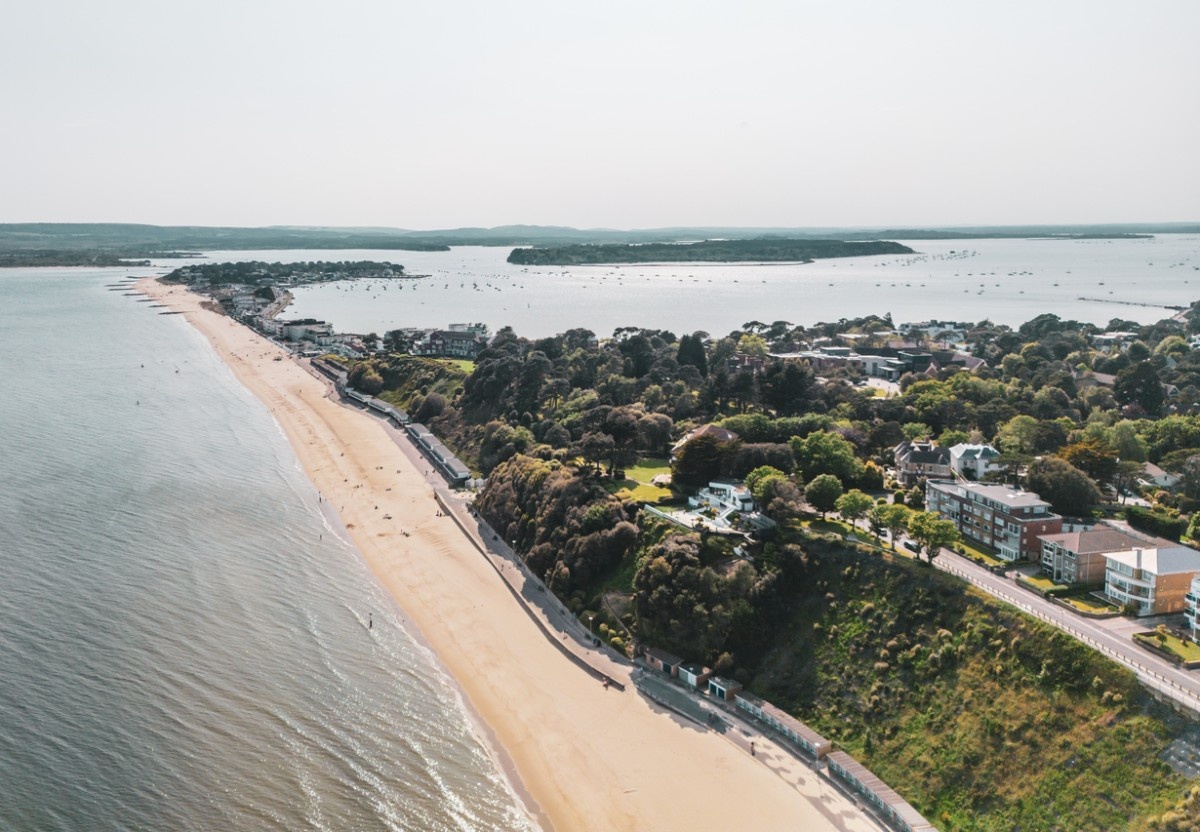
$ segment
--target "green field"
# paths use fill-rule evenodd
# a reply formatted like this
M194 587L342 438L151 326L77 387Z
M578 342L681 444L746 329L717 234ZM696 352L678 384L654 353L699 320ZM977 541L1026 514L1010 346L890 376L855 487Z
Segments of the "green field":
M672 489L652 485L652 479L659 474L670 474L671 470L668 460L655 458L641 459L637 465L627 468L625 480L611 481L605 485L605 489L619 498L652 503L672 496Z

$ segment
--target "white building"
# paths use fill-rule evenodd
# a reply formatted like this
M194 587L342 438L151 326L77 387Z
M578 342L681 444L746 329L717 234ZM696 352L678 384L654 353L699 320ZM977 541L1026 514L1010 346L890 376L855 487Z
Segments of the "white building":
M1135 548L1131 550L1106 554L1105 593L1113 603L1129 608L1138 616L1157 615L1182 612L1187 607L1186 599L1195 578L1200 572L1200 551L1179 544L1149 548Z
M754 501L749 489L744 483L731 480L716 480L709 483L708 487L700 490L697 495L688 501L695 507L710 506L718 509L723 512L730 510L748 513L754 511Z
M1198 606L1200 606L1200 576L1192 578L1185 599L1185 615L1193 641L1200 641L1200 627L1197 622L1198 614Z
M951 459L949 464L956 475L973 480L984 480L987 474L1001 470L1002 466L998 462L1000 454L994 447L984 444L971 444L961 443L950 448Z

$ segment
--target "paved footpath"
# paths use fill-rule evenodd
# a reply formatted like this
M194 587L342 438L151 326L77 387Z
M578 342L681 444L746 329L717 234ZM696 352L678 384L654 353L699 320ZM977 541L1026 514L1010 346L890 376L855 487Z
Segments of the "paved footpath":
M996 598L1010 604L1071 635L1135 672L1141 682L1151 690L1184 706L1195 714L1200 712L1200 678L1133 642L1132 633L1146 630L1146 625L1126 618L1092 619L1074 613L1036 593L1021 588L1010 578L1000 576L944 548L934 560L934 566L940 570L960 577Z

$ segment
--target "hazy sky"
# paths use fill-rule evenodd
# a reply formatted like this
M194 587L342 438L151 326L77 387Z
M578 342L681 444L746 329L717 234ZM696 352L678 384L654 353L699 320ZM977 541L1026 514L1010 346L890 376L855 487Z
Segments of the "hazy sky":
M422 228L529 223L630 228L671 225L819 226L1200 220L1200 2L1195 0L984 2L855 2L652 0L633 2L394 0L10 0L0 17L0 221L87 221L246 225L368 225Z

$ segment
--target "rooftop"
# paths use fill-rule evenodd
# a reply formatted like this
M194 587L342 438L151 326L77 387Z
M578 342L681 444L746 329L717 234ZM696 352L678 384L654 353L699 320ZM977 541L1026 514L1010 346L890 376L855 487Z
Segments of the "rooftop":
M1093 528L1081 531L1040 536L1041 541L1055 543L1069 551L1079 554L1091 554L1124 551L1141 546L1151 545L1168 546L1174 545L1169 541L1143 536L1136 533L1106 526L1098 526Z
M1106 555L1106 558L1133 568L1138 568L1156 575L1160 575L1200 572L1200 551L1178 544L1153 548L1132 549ZM1140 567L1138 562L1140 552Z
M997 458L1000 454L994 447L984 444L973 444L961 443L954 446L950 449L951 454L956 458L977 459L977 458L986 459Z
M966 497L973 494L1011 507L1049 507L1050 504L1035 493L1016 489L1008 485L996 485L977 483L961 483L943 480L932 480L928 482L928 487Z

